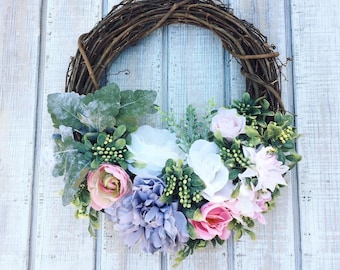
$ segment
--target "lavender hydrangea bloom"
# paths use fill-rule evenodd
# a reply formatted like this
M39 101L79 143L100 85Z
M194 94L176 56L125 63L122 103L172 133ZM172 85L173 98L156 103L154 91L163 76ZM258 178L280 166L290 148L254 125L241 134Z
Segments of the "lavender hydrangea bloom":
M158 251L166 252L177 251L188 241L189 237L187 230L187 221L183 213L178 210L178 203L167 204L161 201L160 198L165 187L163 180L156 178L141 178L137 176L134 180L133 191L123 199L114 204L113 206L105 210L109 217L115 224L115 229L121 232L124 242L130 247L141 240L143 251L150 253Z

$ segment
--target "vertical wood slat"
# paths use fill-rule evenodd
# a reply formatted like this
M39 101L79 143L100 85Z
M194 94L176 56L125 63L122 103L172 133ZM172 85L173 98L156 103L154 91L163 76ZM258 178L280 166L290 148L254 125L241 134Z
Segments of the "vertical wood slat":
M57 194L63 187L63 181L61 177L57 179L52 176L52 169L54 164L52 135L54 131L50 117L48 113L46 100L49 93L64 92L65 77L70 58L76 53L78 36L84 32L89 31L101 17L101 0L79 1L62 0L60 1L44 1L43 11L42 40L40 64L40 83L39 87L40 103L39 113L37 121L42 122L37 131L38 149L36 158L37 166L36 186L33 191L35 199L34 205L35 209L35 219L33 224L34 228L32 236L32 255L30 269L94 269L95 263L95 240L89 236L87 230L88 220L75 220L74 215L75 210L72 206L62 207L61 197Z
M234 269L239 270L249 269L250 264L255 270L270 269L295 269L295 258L294 231L299 230L298 225L294 219L294 209L296 204L292 195L292 189L296 180L292 176L295 174L290 173L285 177L288 182L289 186L281 191L281 195L277 200L276 207L269 213L265 215L267 222L264 226L259 223L256 224L254 230L257 236L256 241L252 241L246 236L234 244ZM286 58L291 56L286 54L290 44L286 44L290 34L290 30L285 19L286 13L284 1L279 1L257 0L247 2L238 0L230 0L229 2L234 11L235 15L242 19L254 24L268 39L268 44L275 44L277 50L280 54L280 60L285 64ZM293 82L289 75L290 70L283 67L283 75L288 76L287 80L282 80L282 92L283 99L288 111L292 111L293 99L293 95L291 85ZM239 66L231 65L231 88L237 88L244 87L244 81L239 74Z
M177 119L183 118L185 113L185 108L190 104L194 106L199 114L203 116L208 106L208 101L214 99L218 106L225 105L225 101L228 97L229 93L225 93L225 85L224 54L220 39L209 30L201 28L196 26L180 24L175 24L168 27L167 49L168 61L167 65L168 71L167 75L168 81L168 107L175 115ZM177 269L209 269L224 270L228 269L228 261L227 246L225 242L225 245L214 248L210 246L201 251L197 251L192 255L186 258ZM171 256L168 266L169 270L174 263L175 256Z
M111 67L107 72L107 80L118 84L121 90L134 90L138 89L153 90L157 91L157 104L163 103L163 95L162 91L163 83L162 76L163 68L162 64L163 58L162 44L163 38L163 34L162 30L156 30L155 32L135 45L123 51L113 63ZM161 255L157 253L156 255L142 253L140 246L129 248L125 246L118 232L113 229L113 223L107 220L103 214L102 219L102 230L99 231L99 237L97 243L97 254L99 254L97 265L97 269L105 270L114 268L115 269L156 270L161 268ZM152 117L145 119L145 122L152 125L159 124L159 118ZM118 0L107 0L107 7L109 12L112 7L121 2Z
M158 91L157 104L162 103L163 96L162 91L162 63L163 59L161 47L162 45L162 30L155 32L140 42L124 51L113 63L112 67L108 72L107 77L109 82L114 82L118 84L121 90L134 90L138 89L153 90ZM140 246L127 249L118 233L114 231L112 222L106 220L103 215L103 229L101 232L101 242L98 248L98 252L101 252L101 256L100 269L110 269L113 261L118 269L143 269L147 270L155 269L159 269L161 262L161 258L159 254L154 255L142 253ZM153 125L160 124L156 117L151 116L145 120L145 123Z
M340 192L339 179L340 170L338 165L340 157L340 109L339 105L340 97L339 87L340 83L339 71L340 55L339 51L340 41L340 23L339 18L340 2L331 0L321 1L303 1L291 0L292 28L293 38L295 95L297 120L302 137L298 144L298 148L304 158L298 168L301 214L302 270L331 269L339 269L340 263L340 219L339 196Z
M40 22L40 0L26 1L6 1L1 3L0 10L0 63L1 67L0 80L0 121L1 125L0 134L0 176L1 180L0 191L0 210L1 222L0 237L1 241L0 250L0 269L7 269L14 266L18 269L26 269L29 262L29 249L31 201L31 191L33 183L33 167L35 124L35 113L37 92Z

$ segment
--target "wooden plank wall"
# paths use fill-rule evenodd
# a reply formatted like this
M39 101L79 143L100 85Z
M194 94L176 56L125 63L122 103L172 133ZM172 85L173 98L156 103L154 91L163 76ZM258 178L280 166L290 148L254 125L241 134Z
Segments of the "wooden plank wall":
M103 225L95 240L87 234L87 220L74 220L72 207L63 207L58 193L62 186L62 180L52 178L51 171L53 164L51 135L53 131L46 108L46 98L48 94L63 91L66 71L71 56L75 54L78 35L88 31L119 1L115 0L45 0L5 0L0 6L0 125L0 222L0 269L64 270L80 268L101 270L116 269L137 270L142 269L163 270L170 269L175 259L170 255L148 255L140 252L138 248L127 249L110 223L103 218ZM340 193L338 160L340 151L339 65L340 61L340 2L336 0L277 0L230 0L224 2L233 8L235 15L254 24L268 37L268 42L276 45L284 65L283 96L287 109L296 114L296 123L303 136L296 147L304 158L298 168L287 176L290 186L283 191L274 211L268 214L266 227L258 224L255 230L258 239L254 242L246 236L236 243L231 239L225 246L200 251L185 261L178 269L255 270L317 270L321 269L336 270L340 268L340 211L338 205ZM156 31L135 46L123 52L108 71L107 79L118 83L122 89L155 89L158 93L157 103L180 116L186 105L191 104L204 108L206 101L213 96L220 106L240 96L244 88L244 81L239 72L240 68L221 47L221 42L208 30L186 25L173 25ZM160 126L159 117L144 120ZM289 56L293 61L285 61Z

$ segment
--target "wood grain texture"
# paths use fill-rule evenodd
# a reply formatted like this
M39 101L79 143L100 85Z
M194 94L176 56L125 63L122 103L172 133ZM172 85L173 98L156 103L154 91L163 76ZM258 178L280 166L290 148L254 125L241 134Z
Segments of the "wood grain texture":
M0 3L0 62L2 67L0 74L0 192L1 218L0 241L0 269L37 269L156 270L171 269L175 255L144 254L138 245L131 249L127 248L111 223L104 218L96 240L87 233L88 220L75 220L73 207L63 207L58 192L63 186L62 178L52 178L51 172L54 162L51 135L54 131L46 106L47 94L64 91L65 76L70 59L76 52L78 35L90 30L119 0L61 0L57 1L19 0ZM252 241L246 236L236 243L231 240L226 244L215 249L211 247L197 252L181 264L177 269L256 270L317 270L321 269L338 270L340 265L340 211L338 205L340 190L338 183L340 151L339 65L340 61L339 39L340 35L340 2L335 0L316 1L296 0L273 1L267 0L225 0L234 10L235 15L252 23L268 38L268 42L276 45L281 61L285 63L287 57L294 57L282 71L287 80L283 80L283 98L288 110L296 113L296 124L303 135L297 146L304 159L296 170L288 175L289 187L283 190L274 210L266 215L267 225L256 224L257 241ZM179 24L160 29L122 53L107 72L108 82L117 82L122 89L152 89L158 92L157 103L180 118L188 104L194 104L202 113L208 99L214 97L219 105L228 104L230 100L240 97L246 84L240 72L240 66L222 49L220 41L208 30L186 25ZM161 126L160 116L144 118L144 123Z
M340 26L339 15L340 1L327 0L322 2L314 1L301 1L291 0L291 6L293 39L295 100L298 126L303 136L298 144L298 149L304 157L298 169L300 197L302 265L301 269L305 270L328 269L339 269L340 263L340 215L339 200L340 188L338 180L340 171L338 166L340 149L340 109L339 105L340 97L339 89L340 79L339 74L340 52L339 48Z
M84 32L90 30L101 17L102 0L81 1L71 0L62 0L60 1L45 1L42 10L42 26L40 67L39 80L39 94L38 121L42 124L37 126L37 148L36 157L37 169L35 181L34 196L34 208L31 259L30 269L95 269L95 241L87 232L88 220L75 220L74 215L75 210L72 206L62 207L61 198L58 194L63 187L63 181L61 177L56 179L52 175L52 169L54 164L52 135L54 131L50 117L48 113L46 100L49 93L63 92L67 68L71 57L76 53L78 36Z
M0 132L0 206L1 225L0 234L0 269L8 269L14 266L17 269L27 269L29 261L29 245L31 214L31 205L33 177L35 137L35 114L36 108L39 47L40 21L40 1L10 1L2 2L0 8L0 63L1 67L0 80L0 121L1 125Z
M295 232L298 228L294 216L294 211L295 205L292 194L296 179L291 176L295 175L291 173L285 177L289 184L288 188L282 189L281 195L277 200L276 207L269 213L265 215L267 224L263 226L259 223L256 224L254 231L257 236L256 241L252 241L247 235L236 243L234 249L234 269L240 270L247 269L251 266L253 270L288 269L295 269L296 256L295 251ZM232 0L228 2L234 10L235 15L252 23L267 37L269 44L275 44L277 50L280 54L280 58L283 64L286 62L288 48L290 47L289 41L290 30L285 17L287 11L283 1L270 1L264 0L246 1ZM288 111L293 112L292 101L293 95L291 86L293 82L289 76L291 66L287 68L283 68L282 87L283 95L283 99ZM244 85L244 81L239 74L239 66L231 65L231 88L239 88Z
M221 42L217 36L207 29L200 28L196 26L180 24L169 25L167 32L167 86L167 98L168 110L174 113L177 119L183 118L185 113L185 108L190 104L194 106L200 115L204 115L208 106L208 100L214 99L219 106L224 105L226 97L225 89L224 66L224 54ZM195 252L194 255L190 256L180 265L178 269L202 269L206 268L217 269L228 269L227 244L215 249L212 246L204 250ZM169 267L174 264L173 256L169 262Z
M163 94L162 89L163 85L162 74L162 69L163 53L162 48L163 34L162 30L157 30L148 37L131 47L122 52L118 58L113 62L111 67L107 72L107 80L118 84L121 90L133 90L140 89L153 90L157 91L157 104L163 104ZM105 219L103 214L103 228L99 233L99 237L97 243L97 251L99 255L97 262L97 269L123 269L150 270L161 269L162 260L160 253L155 255L143 253L139 245L132 248L125 246L121 237L113 228L113 223ZM151 116L145 119L144 122L151 125L160 125L160 117ZM103 10L104 15L113 8L112 7L120 2L116 0L109 0L107 3L107 10Z

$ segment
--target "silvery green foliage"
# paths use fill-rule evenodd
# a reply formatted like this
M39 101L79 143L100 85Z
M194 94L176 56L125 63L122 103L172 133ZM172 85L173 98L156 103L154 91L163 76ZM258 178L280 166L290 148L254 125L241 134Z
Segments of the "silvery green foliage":
M48 103L48 112L50 113L54 127L59 130L53 136L55 143L55 157L56 161L53 173L54 176L63 176L65 184L63 192L63 204L68 205L73 201L74 197L79 189L79 184L84 181L88 170L101 161L95 156L92 148L97 144L101 145L102 139L110 136L114 138L112 146L119 148L117 145L123 141L125 147L125 138L131 132L138 128L139 119L148 113L154 113L156 107L154 103L156 96L156 92L151 90L121 91L116 84L110 84L92 93L85 95L80 95L74 92L66 93L58 93L50 94L47 99ZM123 128L124 126L124 132L117 137L117 133Z

